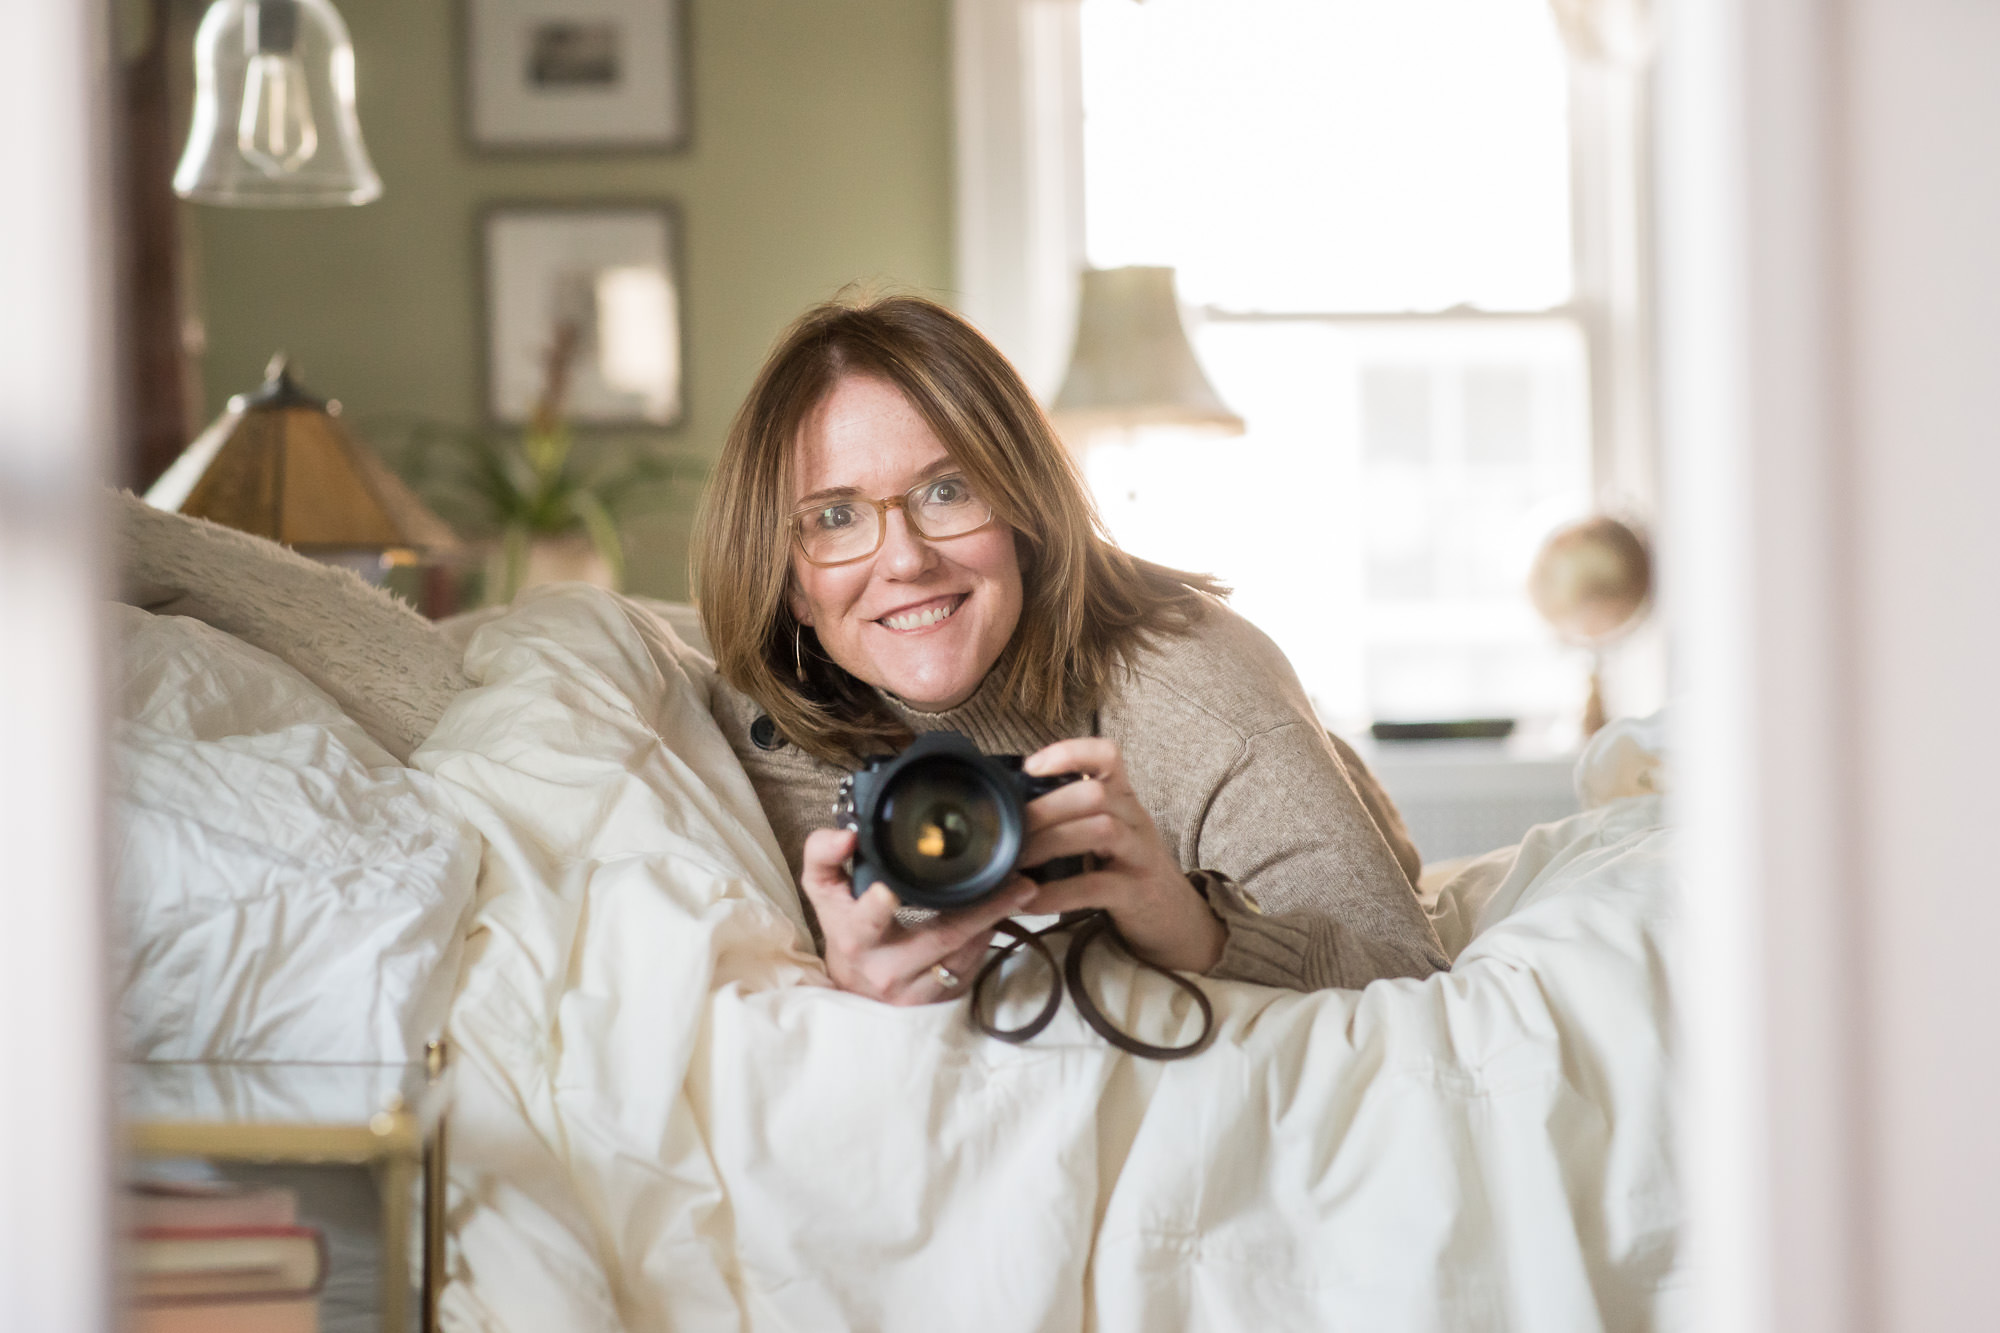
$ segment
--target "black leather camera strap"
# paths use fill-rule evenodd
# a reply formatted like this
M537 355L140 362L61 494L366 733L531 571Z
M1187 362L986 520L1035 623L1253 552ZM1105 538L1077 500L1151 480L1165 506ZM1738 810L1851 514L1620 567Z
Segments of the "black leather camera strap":
M1199 985L1191 979L1140 957L1125 943L1108 913L1095 910L1068 916L1043 930L1031 932L1011 921L1001 921L996 930L1012 940L992 953L981 967L970 993L972 1023L984 1034L1012 1043L1025 1043L1046 1029L1058 1011L1065 987L1083 1020L1114 1047L1131 1054L1160 1061L1184 1059L1208 1047L1214 1033L1213 1005ZM1090 945L1103 937L1143 968L1160 974L1191 996L1202 1012L1202 1029L1194 1040L1181 1046L1162 1046L1144 1042L1119 1029L1103 1012L1089 992L1083 976L1083 959ZM1035 1017L1017 1028L1002 1028L987 1018L983 1001L987 983L1024 944L1039 953L1050 970L1051 982L1048 997ZM1063 931L1075 932L1060 970L1044 936Z

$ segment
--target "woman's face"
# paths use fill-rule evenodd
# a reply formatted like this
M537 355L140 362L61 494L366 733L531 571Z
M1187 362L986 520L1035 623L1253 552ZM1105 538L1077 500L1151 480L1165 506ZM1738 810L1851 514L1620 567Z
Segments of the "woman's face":
M932 543L916 534L901 507L888 511L882 544L874 555L842 566L813 566L792 546L792 610L800 623L813 627L825 652L847 672L927 712L954 707L971 696L1007 646L1020 619L1022 586L1013 530L997 521L968 534ZM897 387L870 375L844 375L802 426L793 468L792 511L811 500L847 497L881 500L952 471L955 465L941 442Z

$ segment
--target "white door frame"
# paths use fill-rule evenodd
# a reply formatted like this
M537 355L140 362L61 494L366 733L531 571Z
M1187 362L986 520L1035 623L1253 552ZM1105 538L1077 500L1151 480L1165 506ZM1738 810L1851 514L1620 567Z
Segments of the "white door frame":
M1984 1326L2000 1296L2000 1039L2000 973L1988 960L2000 927L2000 878L1993 848L2000 610L2000 251L2000 6L1953 0L1680 0L1663 7L1659 175L1661 399L1668 530L1666 579L1685 703L1676 787L1685 833L1684 1139L1701 1329L1850 1331Z
M104 919L99 861L99 555L95 518L115 395L110 306L108 90L111 68L103 5L79 0L6 0L0 22L9 42L9 75L0 84L0 169L9 201L0 216L0 647L0 1056L0 1327L31 1333L86 1333L111 1327L109 1170L111 1138L105 1080Z

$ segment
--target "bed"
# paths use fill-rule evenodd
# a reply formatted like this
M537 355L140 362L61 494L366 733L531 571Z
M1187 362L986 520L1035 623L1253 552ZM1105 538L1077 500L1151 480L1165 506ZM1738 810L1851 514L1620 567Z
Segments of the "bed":
M1659 720L1607 728L1578 765L1583 812L1485 856L1426 869L1425 900L1455 965L1449 974L1308 995L1209 981L1218 1037L1199 1058L1160 1065L1113 1051L1068 1009L1030 1045L1004 1046L973 1031L961 1003L898 1010L832 990L814 954L778 848L708 710L714 675L686 611L572 585L529 592L506 611L434 628L359 583L256 539L151 510L120 498L125 691L115 733L118 899L131 927L119 1006L129 1050L191 1058L282 1058L335 1041L350 1058L401 1058L442 1030L454 1051L447 1329L1666 1329L1686 1326L1681 1203L1672 1157L1673 835L1663 819ZM1108 960L1093 970L1105 1012L1161 1041L1193 1034L1199 1016L1160 979ZM176 999L219 989L241 1001L205 1010Z

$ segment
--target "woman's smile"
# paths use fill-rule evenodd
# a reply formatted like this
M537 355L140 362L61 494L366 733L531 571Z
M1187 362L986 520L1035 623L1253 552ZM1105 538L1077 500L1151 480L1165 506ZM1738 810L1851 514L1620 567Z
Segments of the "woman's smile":
M893 631L907 633L928 629L951 617L965 599L964 594L931 600L912 607L907 607L878 618L878 623Z
M1022 608L1021 578L1013 530L996 521L959 536L928 540L912 525L906 506L894 505L881 515L881 543L871 556L835 565L817 565L793 553L791 606L798 622L814 629L822 651L846 671L920 709L938 712L958 705L974 693L1015 634ZM961 488L950 453L899 389L877 377L850 374L839 381L801 428L794 461L793 496L835 505L903 496L928 481L950 479ZM862 505L862 521L876 523L876 514Z

